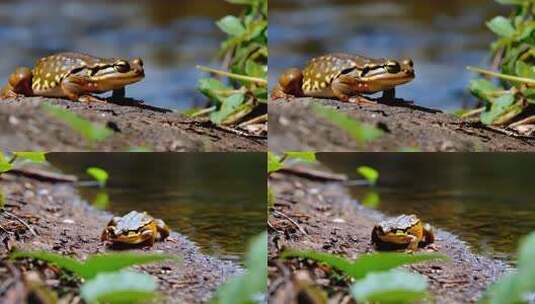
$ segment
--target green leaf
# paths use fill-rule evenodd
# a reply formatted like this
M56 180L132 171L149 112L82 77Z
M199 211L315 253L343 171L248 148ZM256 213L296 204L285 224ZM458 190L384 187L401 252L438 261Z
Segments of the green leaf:
M366 166L362 166L357 168L357 173L358 173L366 179L372 186L376 184L379 177L379 172L373 168Z
M483 79L475 79L477 80L472 80L470 83L470 91L477 97L486 100L488 100L488 94L490 94L501 89L501 88L498 87L493 83L487 80Z
M515 71L518 76L533 79L535 79L535 66L532 66L522 61L516 61Z
M44 152L14 152L13 155L15 155L17 158L29 160L36 163L42 163L46 161L46 153Z
M86 140L92 142L96 142L104 140L113 134L113 131L107 127L99 124L95 124L84 118L70 111L57 106L55 106L45 103L42 106L45 111L49 114L53 116L67 125L72 129L79 134Z
M383 131L373 126L368 124L362 123L347 115L326 107L318 105L314 105L313 110L317 115L326 119L346 132L359 144L366 143L377 139L381 137L384 133Z
M212 122L219 125L224 120L229 116L235 112L243 103L245 99L244 93L239 93L230 96L224 99L220 110L212 113L210 118Z
M363 206L370 208L374 208L374 209L378 207L380 203L380 195L375 191L369 191L371 192L367 192L365 197L363 198L361 202Z
M94 279L86 282L80 289L80 294L87 303L108 303L112 304L119 303L145 303L156 298L158 295L156 292L157 284L155 279L151 276L147 274L128 271L113 273L105 273L97 275Z
M106 185L107 181L109 178L109 174L104 169L96 167L90 167L86 169L86 173L94 179L102 186Z
M447 260L448 258L444 255L432 253L418 254L410 254L390 252L388 253L378 253L363 255L353 262L339 256L320 252L310 251L297 251L289 250L280 255L284 258L291 257L298 257L311 259L328 265L356 279L362 279L369 273L389 270L403 265L416 263L433 260Z
M297 159L301 161L309 163L313 163L317 162L316 153L314 152L285 152L286 156L289 158Z
M109 196L107 192L105 191L99 191L93 200L93 202L92 206L93 206L98 209L105 210L109 205Z
M268 174L275 172L283 168L283 165L280 157L270 151L268 153L268 163L267 170Z
M358 281L352 286L351 291L355 299L360 303L368 302L387 303L413 303L423 299L428 295L427 288L428 286L426 278L422 275L400 270L394 270L386 272L368 274L364 279Z
M267 233L265 232L253 239L249 248L246 260L247 269L246 273L230 280L220 287L217 291L215 296L212 300L213 303L226 304L254 303L253 299L255 295L261 294L266 292L267 282Z
M176 259L176 257L167 255L153 254L116 253L104 254L90 256L85 262L81 262L73 258L45 251L36 251L28 252L16 251L9 256L14 259L23 258L33 258L55 264L61 268L72 272L85 279L89 279L93 278L98 274L104 272L114 272L130 266L158 262L169 259Z
M481 122L487 125L491 125L497 120L505 113L506 113L513 104L515 102L515 98L513 94L508 93L501 96L494 101L491 105L490 110L484 111L486 112L481 113Z
M498 16L491 20L492 21L487 22L487 26L490 27L488 28L498 35L502 37L511 38L513 38L516 32L516 30L510 20L502 16Z
M237 17L231 16L227 16L216 22L216 23L219 28L224 32L232 36L240 36L244 34L246 30L239 19Z

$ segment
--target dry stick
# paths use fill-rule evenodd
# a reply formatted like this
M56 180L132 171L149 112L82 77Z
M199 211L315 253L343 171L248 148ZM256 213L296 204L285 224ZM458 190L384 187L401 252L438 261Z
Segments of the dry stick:
M2 213L11 217L15 219L21 223L23 225L36 237L37 237L37 234L32 227L23 220L14 214L11 213L5 210L3 210Z
M267 80L260 78L247 76L228 72L210 68L205 66L197 65L196 67L201 70L218 75L226 76L230 78L256 83L260 85L267 86L268 83Z
M194 113L189 116L192 118L196 118L194 117L202 116L206 114L208 114L216 110L218 108L215 106L213 106L208 108L200 110L199 111Z
M279 215L283 217L289 221L298 228L299 231L303 234L308 236L308 235L300 225L288 216L285 214L276 210L274 210L273 213Z
M508 127L512 128L517 127L522 125L526 125L535 123L535 115L528 117L524 119L514 123L508 126Z
M258 123L262 123L266 122L268 118L268 114L265 114L258 116L251 119L247 121L243 122L238 125L240 127L244 127L253 124Z

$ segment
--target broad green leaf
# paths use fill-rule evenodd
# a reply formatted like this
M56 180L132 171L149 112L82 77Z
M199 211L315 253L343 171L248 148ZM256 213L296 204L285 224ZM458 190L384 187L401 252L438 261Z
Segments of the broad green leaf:
M219 28L224 32L232 36L240 36L244 34L246 30L239 19L237 17L231 16L227 16L216 22L216 23Z
M448 258L444 255L432 253L418 254L392 253L376 253L361 256L354 261L349 260L339 256L320 252L310 251L296 251L290 250L285 252L281 255L283 258L294 257L308 258L328 265L356 279L362 279L369 273L389 270L404 265L434 260L447 260Z
M361 204L366 207L370 208L374 208L374 209L378 207L380 203L380 195L375 191L369 191L371 192L367 192L364 198L362 199Z
M218 104L222 102L222 93L231 89L223 84L222 82L217 79L211 78L203 78L199 80L198 89L206 96L213 101L217 102Z
M533 79L535 79L535 66L530 65L522 61L516 61L515 71L518 76Z
M268 153L268 163L267 170L268 174L275 172L283 168L283 164L281 162L281 158L275 154L270 151Z
M358 301L363 303L367 301L381 303L413 303L428 296L427 288L428 286L426 278L422 275L400 270L394 270L386 272L368 274L365 278L355 282L351 289L352 294Z
M228 97L224 99L220 110L212 113L210 117L213 123L217 124L221 124L223 120L233 113L241 106L245 99L244 93L239 93Z
M381 137L384 133L383 131L373 126L368 124L362 123L351 117L346 114L337 111L323 106L318 105L314 105L313 110L317 115L326 119L343 130L347 133L359 144L366 143L377 139Z
M45 103L42 106L45 111L52 116L61 121L67 125L76 132L80 134L85 140L92 142L96 142L104 140L113 134L112 130L104 125L93 123L86 119L70 111L57 106L55 106Z
M55 264L61 268L72 272L85 279L90 279L103 272L114 272L130 266L145 264L176 258L168 255L152 254L117 253L103 254L90 256L84 263L70 257L44 251L36 251L28 252L16 251L9 256L14 259L23 258L33 258Z
M6 162L0 162L0 174L8 171L12 169L12 165L10 163Z
M213 303L224 304L237 304L254 303L253 299L255 296L266 292L267 282L267 233L265 232L253 239L249 248L246 260L247 270L245 274L235 277L227 282L218 289L215 296L212 300Z
M487 125L491 125L500 118L500 116L507 112L514 102L515 98L513 94L509 93L503 95L498 98L491 104L490 109L482 113L481 114L481 122Z
M104 186L106 184L109 177L109 174L104 169L96 167L90 167L86 169L86 173L94 179L102 186Z
M483 79L478 79L476 80L472 80L470 83L470 91L477 97L486 100L488 99L488 94L489 94L501 89L501 88L498 87L493 83L487 80Z
M493 32L502 37L511 38L515 35L516 31L513 25L510 20L502 16L498 16L491 20L492 21L487 22L487 25Z
M84 283L80 290L80 294L87 303L108 303L112 304L121 303L145 303L156 298L159 295L156 293L157 283L153 277L147 274L128 271L111 273L103 273L96 276L95 278Z
M93 206L98 209L105 210L109 205L109 197L108 193L104 190L98 192L93 200L92 206Z
M362 176L372 185L376 185L377 181L379 177L379 172L373 168L366 166L362 166L357 168L357 173L358 173Z
M297 159L305 162L312 163L317 162L316 153L314 152L285 152L285 153L289 159L290 158Z
M13 156L14 154L17 158L29 160L36 163L42 163L46 161L46 153L44 152L13 152Z

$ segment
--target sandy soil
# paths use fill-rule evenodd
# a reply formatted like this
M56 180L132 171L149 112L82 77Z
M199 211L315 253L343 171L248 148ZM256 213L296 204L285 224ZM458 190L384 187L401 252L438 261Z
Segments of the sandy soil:
M354 303L348 292L349 280L333 275L327 268L310 261L300 259L280 260L278 255L287 248L298 249L311 249L324 252L333 253L352 258L375 250L371 243L371 232L374 225L385 217L381 214L361 206L349 196L348 192L340 183L319 181L296 176L287 172L283 174L274 174L269 183L276 197L274 211L270 213L268 246L269 250L268 268L269 272L268 291L273 303L295 303L310 293L310 285L328 291L329 303ZM409 266L408 269L418 272L426 276L430 284L430 290L437 303L471 303L477 300L490 283L494 281L508 269L504 263L473 254L467 246L455 236L448 232L439 230L435 244L439 252L452 258L450 262L430 262Z
M402 102L394 102L390 104L366 104L360 105L340 102L333 100L306 98L297 98L289 102L284 100L270 101L269 106L269 149L276 152L291 151L316 151L331 152L354 151L388 151L393 152L415 147L419 151L435 152L440 151L462 152L475 151L535 151L535 138L512 137L485 127L479 123L464 121L453 116L436 110L424 108ZM339 111L347 114L357 120L371 124L385 131L385 136L365 146L357 146L354 141L344 132L324 119L317 116L312 109L313 104L334 107Z

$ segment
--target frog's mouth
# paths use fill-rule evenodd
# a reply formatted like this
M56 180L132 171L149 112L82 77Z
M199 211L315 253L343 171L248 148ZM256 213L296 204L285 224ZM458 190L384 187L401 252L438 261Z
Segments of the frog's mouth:
M403 70L397 73L391 73L374 75L363 78L364 82L368 84L368 87L371 92L376 92L388 90L395 88L397 86L405 84L411 81L415 78L414 70Z

